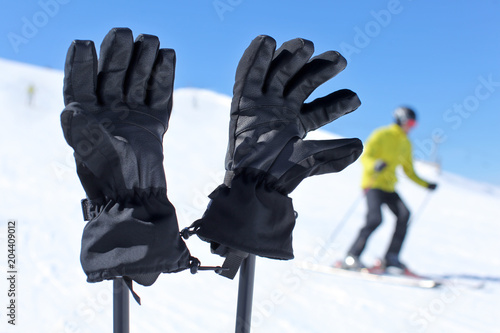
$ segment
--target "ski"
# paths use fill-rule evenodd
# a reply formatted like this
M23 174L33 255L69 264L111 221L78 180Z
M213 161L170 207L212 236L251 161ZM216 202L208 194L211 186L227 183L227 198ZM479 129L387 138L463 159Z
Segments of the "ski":
M375 271L377 270L366 269L359 271L348 270L338 267L329 266L307 262L297 262L296 265L299 268L311 271L349 278L358 279L374 282L421 288L429 289L438 287L442 284L440 281L425 277L422 277L415 274L407 275L391 275Z
M476 290L485 288L487 284L488 280L487 278L474 277L470 277L457 275L440 275L438 276L432 276L432 279L439 281L444 285L451 286L468 289Z

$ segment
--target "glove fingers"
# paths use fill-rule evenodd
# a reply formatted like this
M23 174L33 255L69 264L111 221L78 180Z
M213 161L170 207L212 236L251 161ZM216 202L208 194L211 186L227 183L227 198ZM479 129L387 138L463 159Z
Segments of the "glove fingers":
M65 65L64 87L63 89L65 106L76 101L87 104L93 105L97 105L96 86L97 64L97 56L93 41L86 41L74 40L67 53Z
M314 46L312 42L301 38L297 38L292 40L285 42L276 52L267 76L265 91L274 92L281 95L284 91L284 88L297 72L307 63L314 51Z
M333 140L306 141L298 140L293 143L293 152L291 156L285 157L277 157L283 161L286 157L286 163L279 162L275 164L274 169L280 164L285 168L284 171L274 170L273 172L279 179L276 185L279 190L288 193L292 192L302 180L310 176L336 172L339 172L354 162L361 154L363 150L363 145L359 139L337 139Z
M344 57L337 52L333 51L328 51L313 58L305 65L303 67L290 83L285 94L294 98L295 102L300 103L304 102L315 89L322 84L335 76L339 73L346 67L347 63Z
M132 32L129 28L114 28L106 35L101 45L100 56L98 67L98 92L99 98L101 103L116 105L116 103L123 101L125 79L132 54L134 46Z
M275 51L276 41L270 36L261 35L261 36L256 37L245 51L238 65L236 73L234 89L234 96L240 96L243 94L247 97L257 97L261 96L262 91L265 79Z
M167 123L172 106L172 97L175 73L176 55L174 49L160 49L158 55L153 71L149 85L150 89L147 96L146 104L150 106L153 111L159 111L163 115L165 111L167 118L162 120Z
M338 118L347 114L357 109L362 104L357 95L357 94L347 89L342 89L321 98L316 99L310 103L304 104L302 108L300 118L305 127L307 132L314 130L337 119Z
M130 66L128 70L126 98L128 104L132 106L144 104L148 87L148 83L155 63L160 43L158 37L152 35L141 34L137 38L134 44L134 48L133 55Z

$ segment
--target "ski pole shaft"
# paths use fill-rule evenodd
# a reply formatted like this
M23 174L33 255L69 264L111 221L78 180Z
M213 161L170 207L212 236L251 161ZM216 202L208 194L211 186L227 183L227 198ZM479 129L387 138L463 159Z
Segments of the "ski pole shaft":
M240 270L239 286L238 291L237 313L236 318L236 326L235 333L249 333L251 328L251 319L253 296L256 256L250 253L247 258L243 260Z
M352 215L356 210L359 204L364 196L362 192L351 205L337 226L331 234L328 240L329 243L333 243L337 237L338 235Z
M351 205L342 218L330 235L326 241L324 246L323 246L318 254L318 259L321 259L325 255L329 248L334 242L340 233L343 229L345 225L357 208L359 204L364 196L364 193L361 193L355 200Z
M415 214L410 217L410 219L407 224L408 226L412 223L416 223L415 222L420 215L421 215L425 208L428 204L432 195L433 191L428 191L424 198L422 202L416 211Z
M318 259L321 259L325 255L329 248L334 242L340 233L343 229L345 225L352 215L356 210L359 204L365 196L365 190L371 188L377 179L380 173L376 173L370 180L368 185L364 191L359 194L344 215L330 235L318 255Z
M125 283L122 278L117 278L113 280L113 333L129 333L129 298L128 289Z

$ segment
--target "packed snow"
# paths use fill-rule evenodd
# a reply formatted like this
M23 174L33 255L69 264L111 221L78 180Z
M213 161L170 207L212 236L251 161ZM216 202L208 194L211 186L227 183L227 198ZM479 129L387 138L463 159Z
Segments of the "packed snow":
M302 270L296 267L297 262L309 261L329 265L341 258L363 223L365 208L359 185L361 166L356 162L341 173L308 178L291 194L298 217L294 235L295 260L283 261L257 258L252 323L252 332L500 332L500 188L489 184L475 182L416 161L417 172L424 178L439 183L437 191L431 192L419 187L401 175L398 190L414 214L401 259L420 274L451 277L450 282L438 289L422 289L357 280ZM9 280L0 278L0 305L0 332L112 332L112 281L88 284L79 262L80 239L84 223L79 202L85 195L76 174L71 148L65 143L58 118L63 108L61 71L33 66L0 59L0 123L2 127L0 151L0 222L1 274L8 278L7 221L17 220L16 239L16 326L8 324ZM185 227L201 216L208 202L207 196L223 179L230 97L210 91L192 88L175 90L173 112L164 141L168 196L177 209L180 228ZM152 287L134 286L143 304L130 303L131 332L234 332L238 279L230 280L209 272L194 274L184 271L176 274L163 274ZM384 254L395 221L388 211L384 211L385 222L373 235L363 256L365 262L369 264ZM223 259L210 253L208 244L193 237L186 241L190 251L206 265L221 265ZM334 134L316 130L309 138L336 138Z

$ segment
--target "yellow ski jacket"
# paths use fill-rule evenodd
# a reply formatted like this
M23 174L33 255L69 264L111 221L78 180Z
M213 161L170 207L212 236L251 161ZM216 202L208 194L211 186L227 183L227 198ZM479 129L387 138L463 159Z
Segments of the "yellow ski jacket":
M362 180L361 185L363 189L373 188L382 190L388 192L394 192L397 180L396 173L396 168L401 165L406 175L416 183L426 188L430 184L418 177L414 170L412 155L412 147L411 143L403 129L397 123L374 130L364 145L364 151L361 157L361 161L363 168ZM375 165L378 160L383 160L387 165L380 173L374 170Z

